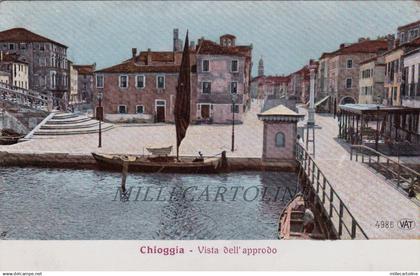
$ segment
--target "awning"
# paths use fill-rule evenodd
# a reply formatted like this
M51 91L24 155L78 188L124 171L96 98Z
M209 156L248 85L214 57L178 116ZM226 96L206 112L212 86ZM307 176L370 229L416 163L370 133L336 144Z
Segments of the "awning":
M330 99L330 96L327 96L325 97L314 104L314 107L316 107L321 104L325 102L329 97Z

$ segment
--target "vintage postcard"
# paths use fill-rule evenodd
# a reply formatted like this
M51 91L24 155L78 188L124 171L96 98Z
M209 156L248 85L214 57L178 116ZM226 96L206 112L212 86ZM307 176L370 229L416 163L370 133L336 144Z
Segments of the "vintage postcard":
M420 269L420 4L416 1L385 2L189 1L0 1L0 271L16 273L20 271L123 270L213 270L217 269L238 270L385 270L407 275Z

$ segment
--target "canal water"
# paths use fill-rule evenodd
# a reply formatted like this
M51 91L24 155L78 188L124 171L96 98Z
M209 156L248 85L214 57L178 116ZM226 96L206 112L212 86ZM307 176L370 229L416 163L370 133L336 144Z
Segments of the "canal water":
M0 168L0 239L57 239L61 240L118 239L277 239L277 222L280 211L296 191L297 177L295 173L279 172L243 172L214 175L150 174L129 174L126 185L129 191L125 196L118 193L121 177L119 173L104 172L89 170L73 170L30 168Z

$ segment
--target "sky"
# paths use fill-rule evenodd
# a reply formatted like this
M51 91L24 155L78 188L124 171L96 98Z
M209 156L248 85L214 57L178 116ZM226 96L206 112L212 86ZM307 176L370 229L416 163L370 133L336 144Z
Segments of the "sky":
M257 73L258 60L263 56L266 75L288 74L299 69L312 58L317 60L323 52L336 50L341 43L355 42L360 37L374 38L378 36L396 32L397 27L420 19L420 1L406 1L324 2L248 1L244 2L204 1L125 1L121 2L105 1L41 1L31 2L19 1L13 2L0 0L0 31L15 27L23 27L69 46L68 57L77 64L91 64L96 62L98 69L114 65L131 56L131 50L134 46L139 50L172 50L172 30L178 27L182 40L188 28L191 39L195 40L201 37L217 41L220 35L227 33L234 34L237 38L237 44L253 44L253 75Z

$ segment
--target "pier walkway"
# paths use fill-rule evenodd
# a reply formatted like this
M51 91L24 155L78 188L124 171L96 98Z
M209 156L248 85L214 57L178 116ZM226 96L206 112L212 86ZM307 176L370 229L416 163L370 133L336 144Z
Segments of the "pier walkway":
M381 175L375 172L367 166L354 160L352 162L349 157L349 145L336 139L338 131L338 125L337 120L330 115L316 114L315 120L317 125L321 126L322 129L316 131L316 152L315 161L317 165L329 181L367 235L369 239L420 239L420 231L417 230L420 226L420 207L398 191ZM416 228L412 230L404 230L399 228L397 224L399 220L404 218L413 219L416 223ZM381 221L392 221L394 226L386 228L376 227L377 223L381 224ZM299 113L306 113L305 109L300 108ZM299 125L302 125L306 122L300 122Z

